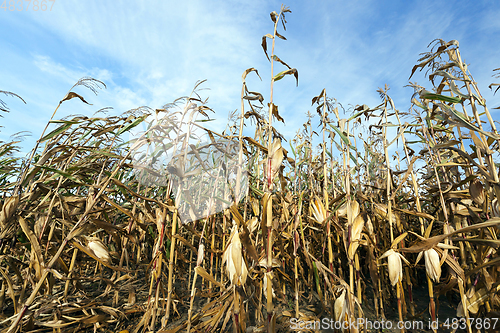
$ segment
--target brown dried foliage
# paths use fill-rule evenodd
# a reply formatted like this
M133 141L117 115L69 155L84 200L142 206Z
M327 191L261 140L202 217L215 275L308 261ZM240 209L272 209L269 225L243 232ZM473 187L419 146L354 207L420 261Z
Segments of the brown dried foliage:
M145 109L134 110L117 117L77 117L54 122L57 128L42 136L28 163L21 164L12 155L16 143L2 143L0 176L3 193L0 217L0 322L4 332L36 330L43 331L121 330L174 332L186 330L219 332L231 328L237 332L287 329L291 317L306 320L329 317L347 321L363 316L361 303L373 301L362 298L364 290L373 293L377 316L384 318L384 308L397 297L403 319L424 311L410 303L413 284L428 272L431 315L435 295L446 294L462 301L457 311L464 316L479 317L500 309L498 217L499 178L495 158L500 137L484 100L460 57L458 42L437 40L412 71L429 69L430 91L416 84L410 113L399 112L385 89L379 90L383 103L371 109L365 105L354 108L351 117L340 119L338 103L327 96L325 89L313 100L322 121L323 140L319 154L313 147L313 132L310 118L290 145L290 153L283 146L281 136L271 124L272 116L281 121L277 106L269 102L269 121L261 114L263 95L248 91L244 76L241 119L251 118L256 121L255 137L237 136L235 125L222 136L234 141L238 137L249 164L250 189L243 200L225 211L185 226L179 223L171 187L142 187L134 177L128 151L120 135L144 119ZM289 69L271 77L273 82L296 72L274 54L274 39L285 38L276 31L280 21L285 28L284 12L290 12L285 6L280 13L273 12L274 32L263 37L264 50L270 61L286 65ZM354 134L363 117L371 124L361 150ZM392 143L401 143L403 158L390 165ZM101 82L84 79L80 83L95 92ZM417 254L432 249L426 256L427 263L415 264ZM397 258L397 267L386 267L383 257ZM86 103L85 98L70 91L62 101L75 97ZM183 101L205 104L197 96ZM265 40L273 39L270 58ZM388 128L396 128L395 137L389 138ZM485 130L483 117L491 129Z

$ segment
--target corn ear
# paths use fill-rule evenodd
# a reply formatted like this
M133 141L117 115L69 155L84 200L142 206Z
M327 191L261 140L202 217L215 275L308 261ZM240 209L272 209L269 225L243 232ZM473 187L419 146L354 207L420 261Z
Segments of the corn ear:
M432 249L431 249L424 251L424 255L426 271L428 275L434 282L438 283L441 275L441 271L440 260L439 256L436 250Z
M240 286L245 284L247 279L248 271L246 264L242 256L242 246L237 227L238 226L234 225L232 231L230 238L229 243L223 255L223 259L222 264L226 263L226 270L229 277L232 285Z
M88 239L89 241L87 245L88 248L100 259L104 262L110 264L111 262L111 258L107 248L101 240L97 238L93 237Z

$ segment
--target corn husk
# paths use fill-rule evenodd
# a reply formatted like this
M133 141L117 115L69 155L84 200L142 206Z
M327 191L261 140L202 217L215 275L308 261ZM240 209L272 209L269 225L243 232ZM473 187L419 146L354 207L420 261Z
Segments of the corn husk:
M399 280L402 280L403 273L402 272L402 263L399 254L395 253L392 253L388 258L389 275L390 279L392 285L395 286Z
M284 155L283 149L281 145L281 141L279 138L275 138L272 144L271 148L265 169L266 175L266 179L272 187L272 182L277 175L281 167Z
M340 322L338 321L343 321L346 311L347 307L347 303L345 299L346 292L345 288L341 295L335 300L334 307L334 311L335 321Z
M356 251L359 246L359 242L361 237L361 233L364 225L364 220L362 216L358 215L354 220L351 230L351 241L349 245L348 254L349 259L354 259L354 256Z
M268 280L271 281L272 281L273 277L273 273L271 270L270 272L266 272L263 279L263 284L264 294L266 297L267 299L268 291ZM273 288L272 287L272 282L271 284L271 291L272 297L274 297L276 296Z
M251 234L259 227L260 223L260 221L255 217L254 217L248 221L247 222L247 227L250 234Z
M346 217L347 215L347 202L346 202L340 206L337 210L337 213L338 217Z
M106 263L111 263L111 258L108 249L100 239L94 237L87 239L89 240L87 246L99 259Z
M481 289L475 292L473 290L469 290L469 292L472 291L473 293L471 296L466 299L467 307L468 312L474 314L478 313L479 309L479 308L488 298L488 294L485 288L481 288ZM457 307L457 316L459 317L463 317L466 315L465 314L462 302L461 301Z
M383 220L389 220L388 212L388 208L387 205L383 204L374 203L373 206L375 215L380 219ZM395 214L394 210L391 215L391 216L393 223L397 223L400 219L399 215Z
M317 197L315 197L312 202L311 208L313 216L313 220L321 225L327 216L327 213L325 208L321 200Z
M226 249L223 255L223 259L222 264L226 263L226 270L232 284L235 285L240 286L245 284L247 279L248 271L247 267L242 255L242 247L241 242L238 231L236 225L234 225L230 237L229 244Z
M388 261L388 265L389 277L392 285L395 286L400 279L401 281L403 276L402 265L402 259L408 264L407 260L399 253L391 249L383 254L380 259L387 257Z
M365 223L366 227L367 230L370 236L374 236L374 229L373 225L369 216L367 214L367 219Z
M484 202L485 197L482 183L477 179L474 179L471 183L469 187L469 192L472 199L475 203L481 206Z
M431 249L424 251L424 255L426 271L428 276L435 282L438 283L441 275L441 271L440 260L439 256L436 250L432 249Z
M361 237L361 233L363 229L365 221L364 220L362 216L363 215L357 215L353 222L351 232L351 240L354 241L359 241Z
M2 229L5 228L5 225L7 222L12 216L17 208L17 207L19 203L19 196L16 195L11 197L7 199L2 208L0 212L0 226Z
M493 217L500 217L500 211L497 198L496 198L491 202L492 208L492 213Z
M350 206L347 207L347 212L348 224L353 224L354 219L360 214L360 207L358 202L354 200L352 200Z

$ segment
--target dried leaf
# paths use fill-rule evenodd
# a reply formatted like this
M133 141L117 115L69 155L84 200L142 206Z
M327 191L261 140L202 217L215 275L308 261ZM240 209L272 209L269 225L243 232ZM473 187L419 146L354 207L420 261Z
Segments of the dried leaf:
M89 103L82 97L82 96L74 92L71 92L71 91L58 103L61 104L63 102L71 99L77 97L83 102L89 105L93 105Z

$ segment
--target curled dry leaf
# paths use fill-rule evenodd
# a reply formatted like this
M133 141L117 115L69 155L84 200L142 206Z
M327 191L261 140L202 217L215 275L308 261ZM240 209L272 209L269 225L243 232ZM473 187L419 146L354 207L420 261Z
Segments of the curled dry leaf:
M88 103L82 96L74 92L70 92L58 103L60 104L65 101L69 100L76 97L80 99L83 102L87 104L91 105L93 104Z
M277 120L283 123L284 123L284 120L280 115L278 111L278 106L277 106L274 104L269 104L269 108L272 110L271 112L274 117L276 117Z

